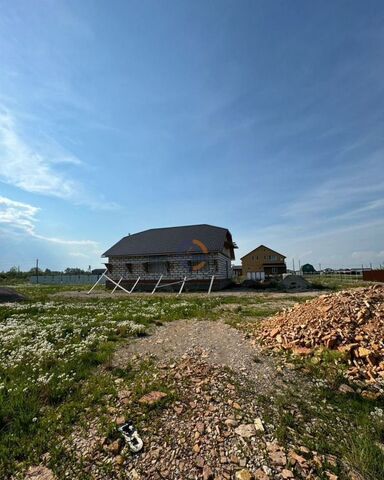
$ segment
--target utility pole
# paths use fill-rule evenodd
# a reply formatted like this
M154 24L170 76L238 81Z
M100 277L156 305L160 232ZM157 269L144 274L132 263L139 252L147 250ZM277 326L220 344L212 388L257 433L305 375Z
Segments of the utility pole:
M295 270L295 262L293 257L292 262L294 275L296 273Z
M36 270L37 284L39 283L39 269L38 267L39 261L40 260L36 259Z

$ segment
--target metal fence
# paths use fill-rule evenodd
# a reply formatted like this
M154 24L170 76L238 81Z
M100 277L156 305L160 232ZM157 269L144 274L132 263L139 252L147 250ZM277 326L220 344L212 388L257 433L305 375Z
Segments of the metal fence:
M96 274L82 274L74 275L60 274L55 275L36 275L29 277L29 281L33 284L56 285L90 285L95 283L101 276ZM104 277L100 280L99 284L105 284L105 279Z
M323 280L341 280L344 282L351 282L360 281L364 278L361 272L355 271L357 272L351 272L345 273L347 272L322 273L314 272L316 273L298 273L303 276L307 279L311 281L316 281L316 279Z

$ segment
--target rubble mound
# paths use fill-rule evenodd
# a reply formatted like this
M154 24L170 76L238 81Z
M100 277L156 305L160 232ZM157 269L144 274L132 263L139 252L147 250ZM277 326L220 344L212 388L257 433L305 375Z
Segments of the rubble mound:
M286 291L304 291L310 289L311 287L308 281L303 277L299 275L287 275L283 277L283 278L279 285L280 285L280 287Z
M266 347L278 350L290 350L300 355L310 354L321 348L336 350L344 354L348 365L347 376L353 379L371 383L380 383L384 385L384 286L376 285L365 288L356 289L320 296L303 304L298 304L264 321L256 334Z

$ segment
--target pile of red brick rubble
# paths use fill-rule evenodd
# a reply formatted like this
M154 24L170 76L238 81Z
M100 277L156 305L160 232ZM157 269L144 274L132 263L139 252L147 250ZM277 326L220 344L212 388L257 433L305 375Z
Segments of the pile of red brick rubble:
M264 321L257 335L268 348L289 350L300 355L310 355L321 348L325 348L342 352L345 356L348 366L347 376L352 379L363 381L367 383L384 385L384 286L377 285L364 288L356 289L320 296L303 304L297 304L293 307L275 316Z

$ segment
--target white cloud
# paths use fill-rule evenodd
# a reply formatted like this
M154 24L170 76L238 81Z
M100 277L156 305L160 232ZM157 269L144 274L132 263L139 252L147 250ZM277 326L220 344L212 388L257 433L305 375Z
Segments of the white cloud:
M98 252L98 243L92 240L80 240L64 239L56 237L52 237L41 235L36 232L36 224L37 220L36 216L40 209L32 205L12 200L6 197L0 196L0 224L11 230L27 234L37 239L65 246L72 246L85 247L92 252Z
M98 198L94 198L86 192L82 184L74 180L64 171L84 164L81 160L65 151L60 145L51 138L45 137L39 143L36 139L33 146L28 143L20 136L14 116L7 110L3 108L0 112L0 181L17 187L25 191L64 199L74 203L86 205L93 209L112 210L119 208L116 203L105 200L101 194Z
M9 112L2 112L0 115L0 179L6 183L10 184L29 192L38 193L68 199L74 196L76 192L76 183L68 178L61 172L54 168L58 163L67 163L78 164L79 160L68 155L63 155L60 153L58 157L48 158L41 153L36 151L24 142L17 132L15 122Z
M34 224L36 220L35 216L40 209L31 205L11 200L5 197L0 196L0 224L5 224L9 226L24 230L29 233L34 230Z

